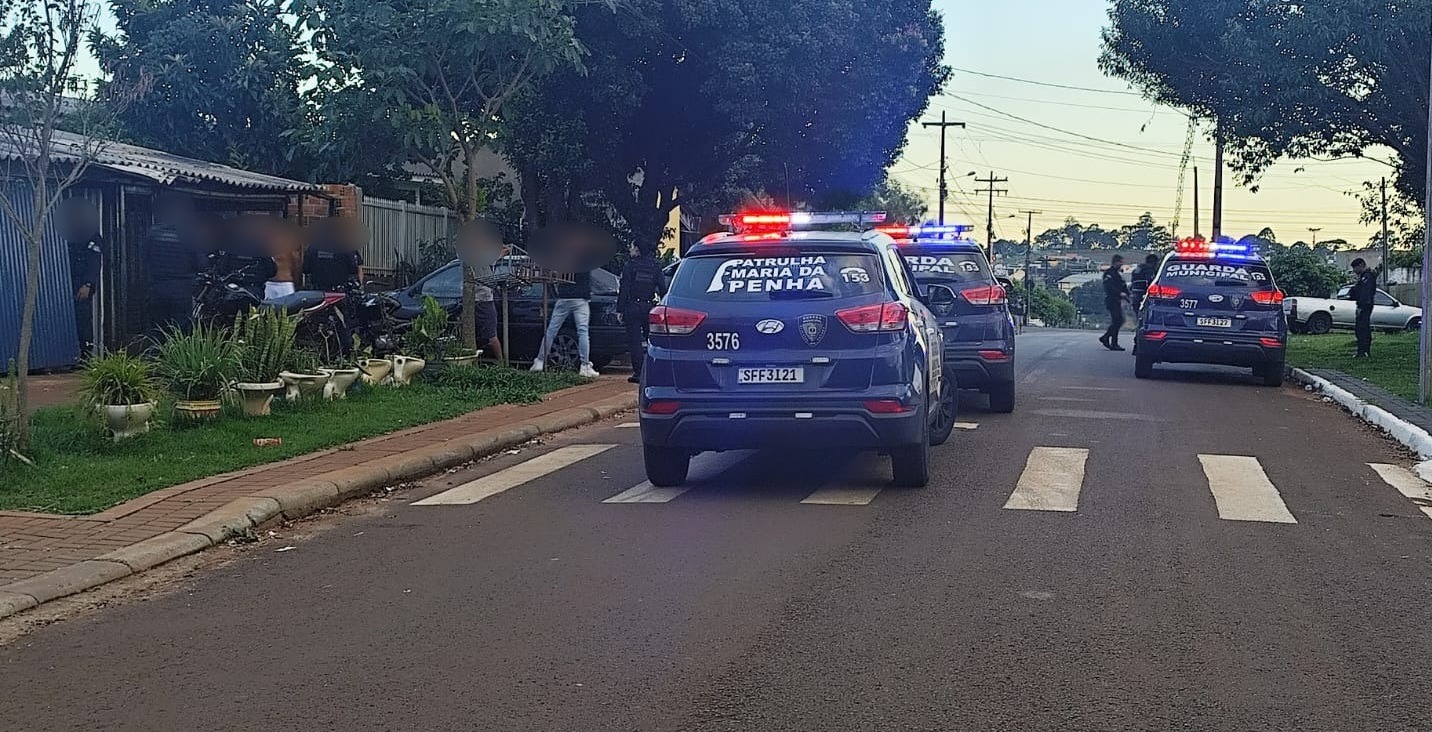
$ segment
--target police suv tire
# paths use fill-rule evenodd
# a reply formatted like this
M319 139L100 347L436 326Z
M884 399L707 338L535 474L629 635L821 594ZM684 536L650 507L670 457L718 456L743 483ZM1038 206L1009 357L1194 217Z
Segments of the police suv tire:
M679 486L687 480L691 455L687 450L643 444L645 469L648 479L654 486L666 488Z
M1332 328L1332 320L1330 314L1319 312L1310 316L1306 323L1306 329L1308 333L1315 335L1321 335L1329 333Z
M1265 386L1272 387L1279 387L1283 385L1285 377L1285 363L1280 361L1268 364L1262 367L1260 375Z
M927 486L930 478L929 457L930 452L928 419L922 437L917 443L892 449L890 453L891 459L893 482L897 487L914 488L923 488Z
M1136 378L1143 379L1151 378L1153 374L1154 361L1151 357L1141 356L1137 356L1135 363L1135 374Z
M942 413L937 417L936 426L930 429L928 442L932 446L939 446L944 444L949 440L954 429L954 424L958 417L959 394L957 382L953 376L945 375L941 388L941 403L931 407Z
M991 385L988 391L989 407L991 412L998 413L1011 413L1015 411L1016 395L1015 383L1010 382Z

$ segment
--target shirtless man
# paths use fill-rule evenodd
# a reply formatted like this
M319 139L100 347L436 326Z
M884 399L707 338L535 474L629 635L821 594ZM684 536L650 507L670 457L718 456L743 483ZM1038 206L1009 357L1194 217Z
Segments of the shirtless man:
M293 294L296 290L296 283L301 275L302 259L301 238L296 227L286 220L275 218L270 224L266 241L268 253L273 259L276 265L276 273L265 285L265 300L271 300Z

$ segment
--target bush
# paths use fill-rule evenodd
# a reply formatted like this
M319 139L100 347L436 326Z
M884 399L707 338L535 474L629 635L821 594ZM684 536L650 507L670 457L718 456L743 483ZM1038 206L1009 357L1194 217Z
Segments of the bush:
M122 352L117 352L88 360L84 366L80 395L85 404L91 406L142 404L157 401L159 391L150 370L149 362Z
M176 328L166 329L156 349L156 359L159 373L167 388L179 399L191 401L215 401L237 376L241 366L240 349L223 331L215 327L196 324L191 332L186 333Z
M404 349L411 355L431 362L435 362L454 354L457 348L451 333L449 315L437 300L427 295L423 300L423 312L412 321L409 331L404 340Z
M280 373L290 366L293 352L298 319L279 310L270 308L243 312L237 315L230 336L239 350L239 368L236 378L240 381L250 383L271 383L277 380Z

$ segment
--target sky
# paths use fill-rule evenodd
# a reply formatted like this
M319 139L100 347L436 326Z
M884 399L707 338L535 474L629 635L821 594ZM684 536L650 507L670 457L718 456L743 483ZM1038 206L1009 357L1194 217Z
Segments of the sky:
M1097 67L1101 30L1107 23L1108 0L935 0L934 5L945 17L946 63L957 69L942 94L933 99L924 119L938 119L942 112L969 127L948 130L950 194L946 221L974 223L984 233L989 199L967 172L1008 178L1009 194L995 200L995 227L999 237L1023 239L1026 219L1019 210L1040 210L1033 220L1035 234L1059 225L1068 217L1114 229L1133 222L1147 210L1162 224L1172 223L1181 161L1188 131L1187 117L1175 110L1150 104L1121 81L1104 76ZM1360 205L1349 193L1392 172L1385 165L1365 160L1330 161L1280 161L1262 176L1257 194L1239 186L1235 174L1225 175L1224 234L1237 237L1272 227L1281 242L1344 239L1362 246L1374 230L1359 223ZM912 124L905 153L891 169L893 177L928 197L933 215L938 190L939 130ZM1213 144L1200 132L1193 149L1193 165L1200 167L1203 234L1210 233ZM1193 234L1193 170L1187 172L1180 235Z

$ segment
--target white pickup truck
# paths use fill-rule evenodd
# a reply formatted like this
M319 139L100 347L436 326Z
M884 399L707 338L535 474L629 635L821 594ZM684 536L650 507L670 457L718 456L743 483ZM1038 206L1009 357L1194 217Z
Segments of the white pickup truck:
M1351 286L1344 286L1333 299L1302 297L1292 297L1284 299L1283 306L1290 327L1293 331L1320 334L1328 333L1333 327L1353 329L1355 322L1356 306L1351 296ZM1422 308L1406 305L1382 290L1378 290L1375 296L1372 318L1372 325L1375 330L1395 331L1420 329L1422 321Z

